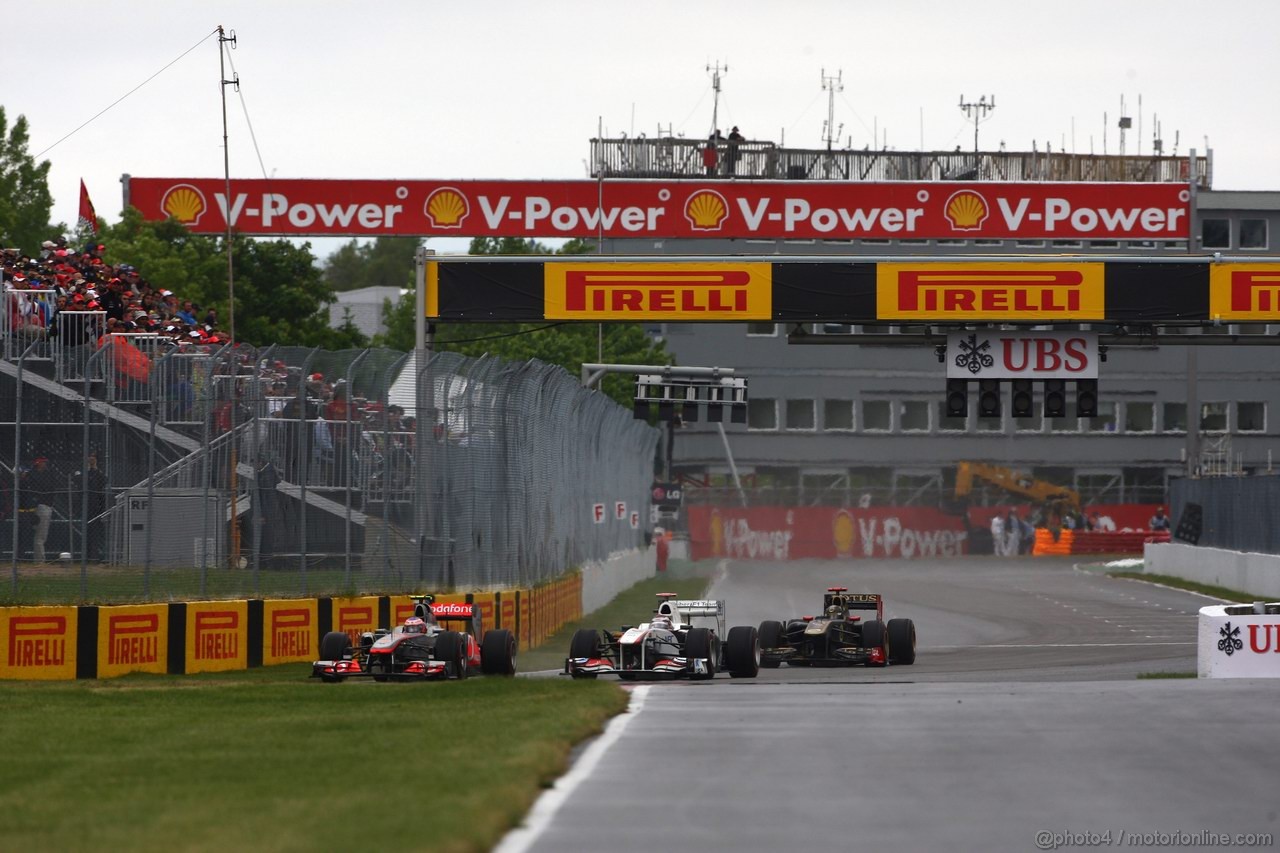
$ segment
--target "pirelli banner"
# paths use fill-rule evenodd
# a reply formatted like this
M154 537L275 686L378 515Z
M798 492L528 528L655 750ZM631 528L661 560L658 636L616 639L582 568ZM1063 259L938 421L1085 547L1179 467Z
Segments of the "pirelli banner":
M659 261L636 259L561 261L532 261L459 259L428 263L426 313L432 319L462 322L507 322L548 320L602 322L687 322L1000 323L1109 322L1131 324L1177 324L1280 321L1280 263L1208 260L1114 261L1026 257L986 261L931 259L886 262L770 261Z

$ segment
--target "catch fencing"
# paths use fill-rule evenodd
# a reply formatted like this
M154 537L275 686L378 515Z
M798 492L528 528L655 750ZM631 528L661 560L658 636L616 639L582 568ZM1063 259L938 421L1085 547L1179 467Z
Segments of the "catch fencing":
M33 339L15 356L0 361L0 479L4 495L0 545L12 576L0 596L14 603L117 602L194 598L369 594L530 587L559 576L577 565L645 544L657 432L600 393L585 390L559 366L435 353L418 363L415 355L383 350L178 346L155 336L107 335L101 345Z
M1280 555L1280 527L1276 523L1280 516L1280 478L1269 474L1249 477L1207 477L1195 479L1183 478L1171 481L1171 518L1176 525L1173 535L1175 541L1223 549Z

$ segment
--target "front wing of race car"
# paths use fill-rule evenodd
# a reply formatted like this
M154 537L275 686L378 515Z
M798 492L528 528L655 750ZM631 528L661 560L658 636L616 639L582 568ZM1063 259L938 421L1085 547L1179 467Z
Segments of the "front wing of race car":
M808 618L802 621L794 620L788 623L784 631L777 636L778 644L772 647L761 647L761 665L775 667L784 662L792 666L848 666L859 665L880 666L885 663L885 650L882 643L865 644L863 633L864 627L856 621L816 619Z
M704 676L713 671L711 659L677 656L645 662L638 666L623 669L615 666L613 661L607 658L566 658L564 673L572 677L595 677L601 675L618 675L624 679L653 680L687 677Z
M401 668L384 670L375 666L371 667L367 657L362 662L360 655L349 659L330 661L320 660L313 663L312 677L317 677L329 682L337 682L350 678L371 678L376 680L403 681L419 681L442 680L449 678L448 664L441 661L409 661Z

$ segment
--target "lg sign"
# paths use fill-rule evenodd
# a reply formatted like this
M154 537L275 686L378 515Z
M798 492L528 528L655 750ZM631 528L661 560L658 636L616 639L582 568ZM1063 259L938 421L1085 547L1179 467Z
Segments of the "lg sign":
M1089 332L1046 332L985 331L976 333L952 333L947 337L947 379L1095 379L1098 375L1098 351L1097 334Z

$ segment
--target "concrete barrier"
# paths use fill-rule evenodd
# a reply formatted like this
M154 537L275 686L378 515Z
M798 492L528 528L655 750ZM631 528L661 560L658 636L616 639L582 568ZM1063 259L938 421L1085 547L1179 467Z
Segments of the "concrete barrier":
M1200 678L1280 678L1280 602L1259 603L1251 605L1214 605L1201 608L1199 614L1197 669Z
M611 554L606 560L588 562L581 568L582 584L581 613L587 614L605 605L621 592L638 582L656 574L656 555L653 546L647 549L637 549Z
M1145 546L1143 572L1149 574L1161 574L1201 583L1220 586L1270 600L1280 600L1280 555L1275 555L1234 551L1176 543L1150 543Z

